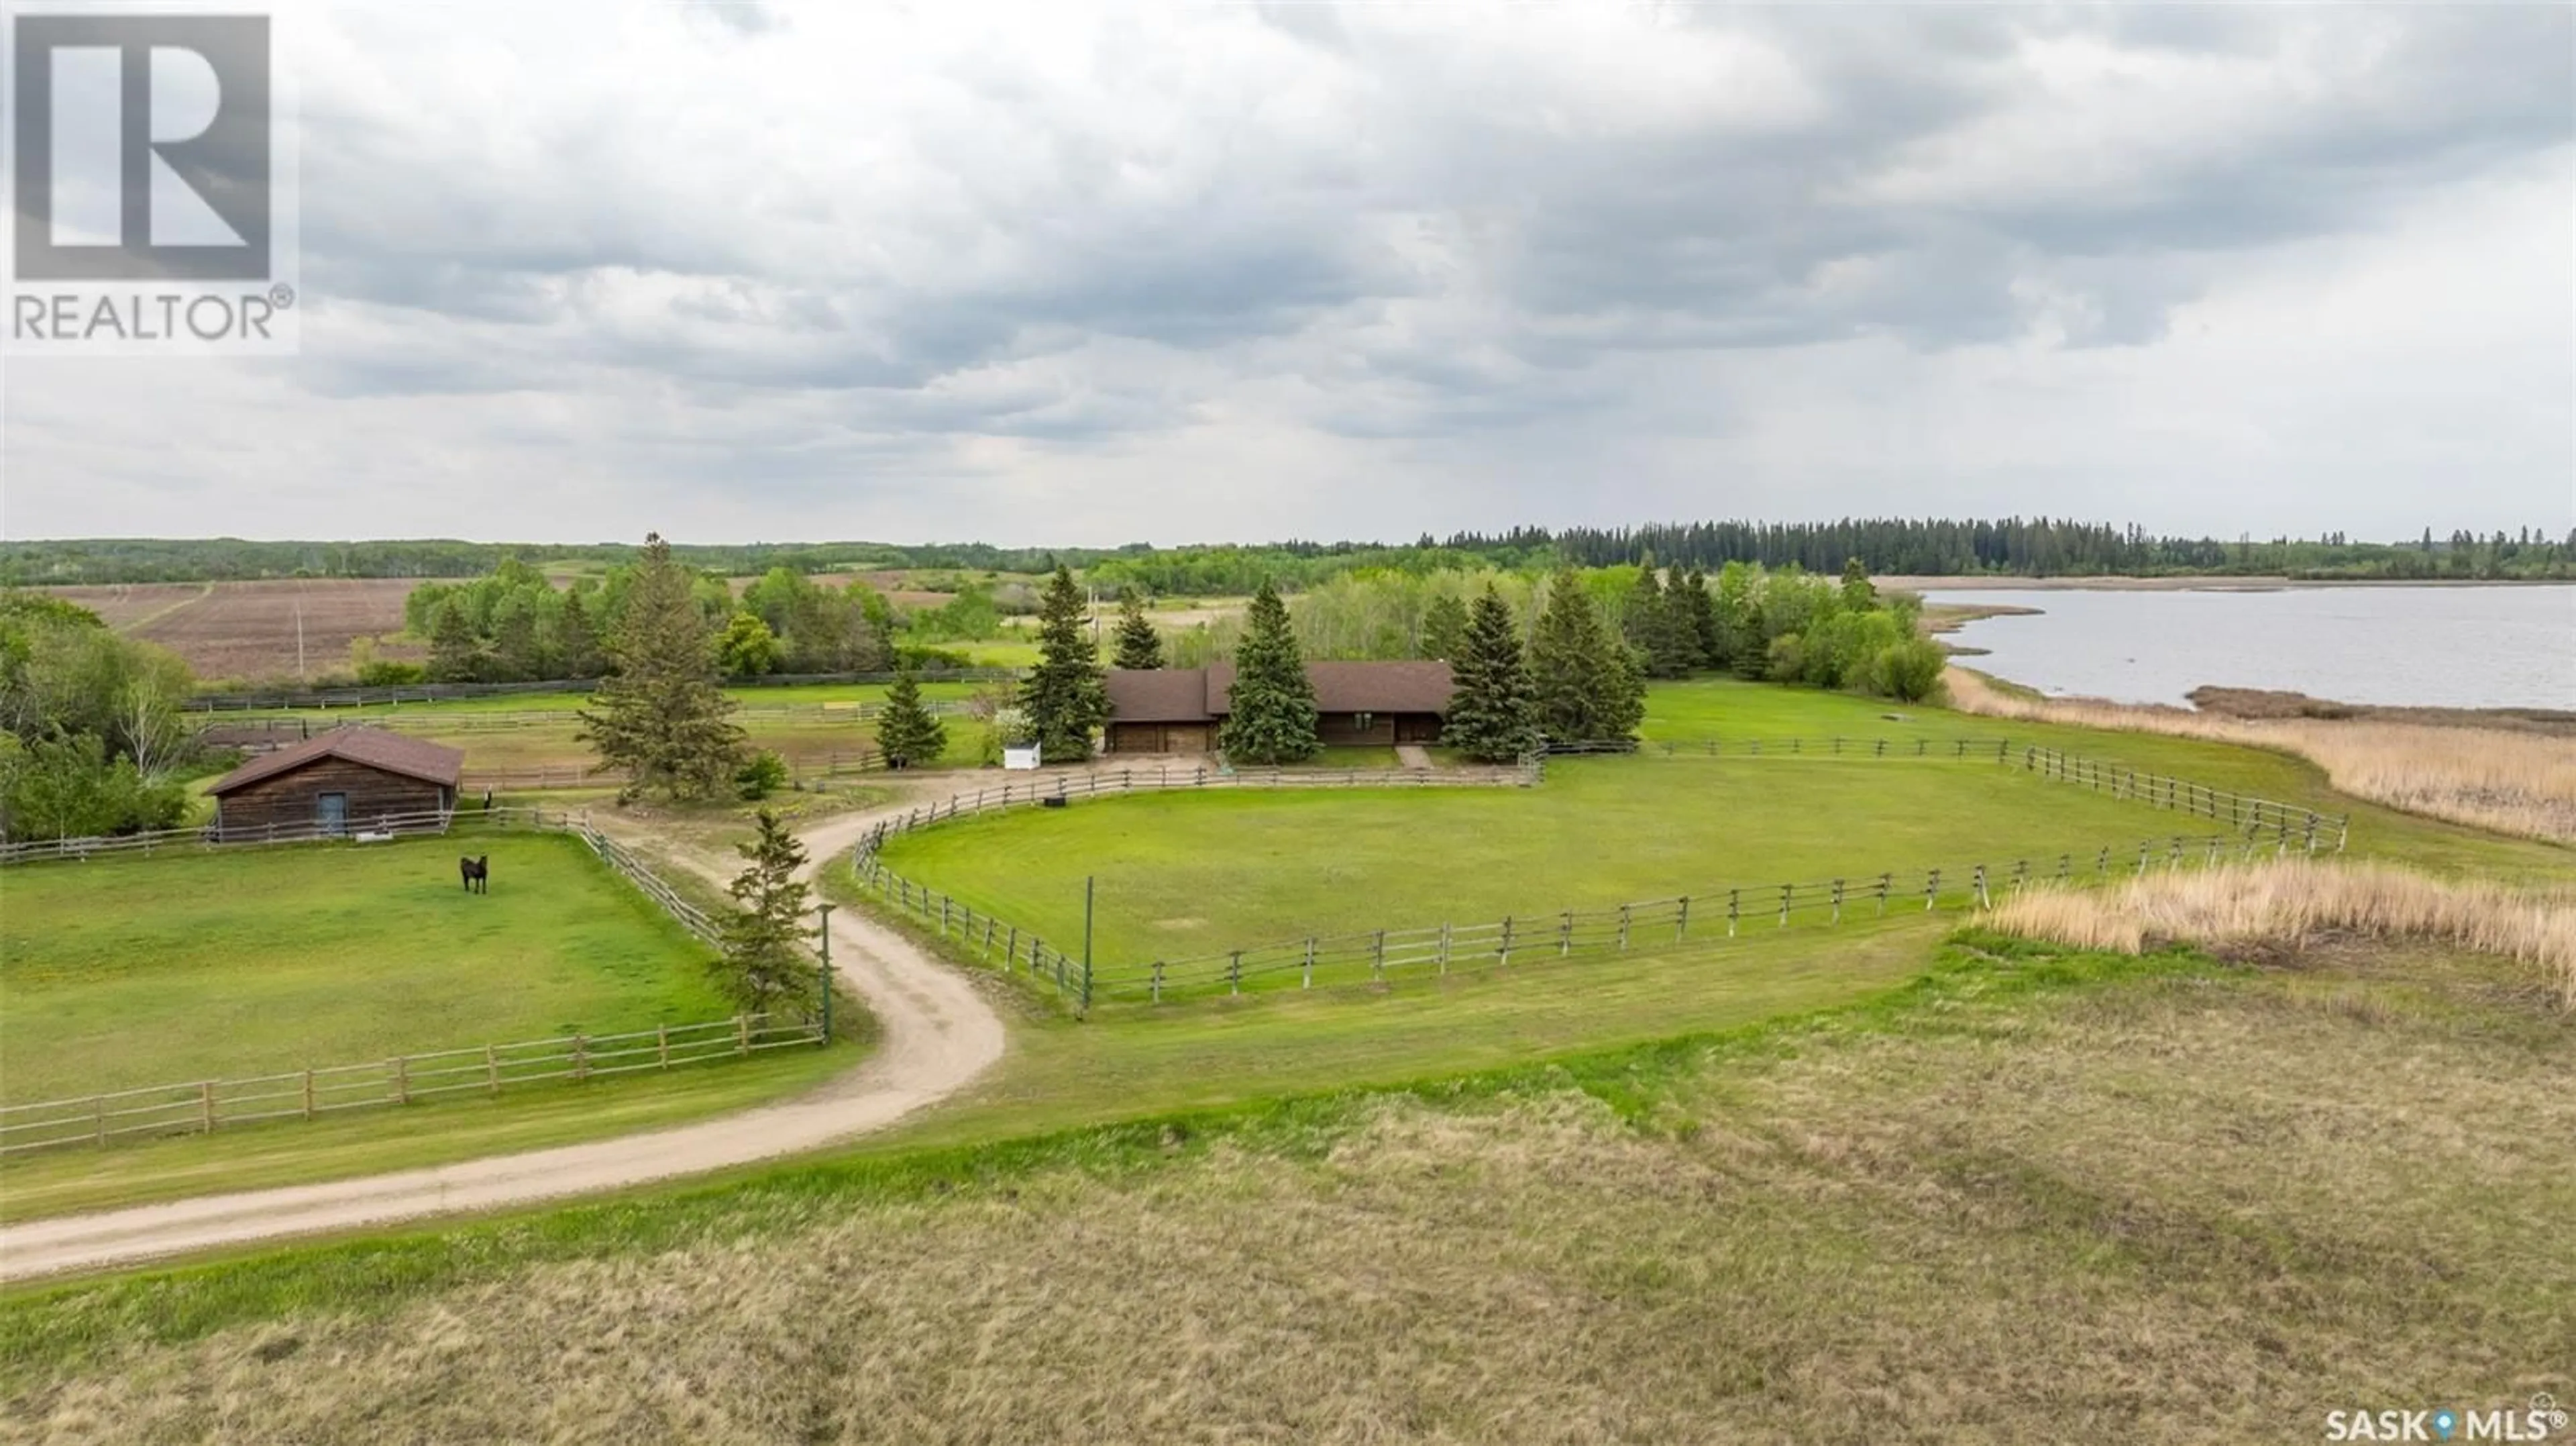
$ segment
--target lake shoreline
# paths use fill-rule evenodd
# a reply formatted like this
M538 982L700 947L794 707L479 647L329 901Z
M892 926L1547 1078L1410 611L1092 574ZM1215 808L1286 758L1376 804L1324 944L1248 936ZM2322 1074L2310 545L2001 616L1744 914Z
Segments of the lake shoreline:
M2147 592L2176 591L2255 592L2345 588L2504 588L2569 586L2575 579L2557 578L2470 579L2458 578L2313 579L2255 575L2073 576L1973 575L1899 575L1873 576L1876 587L1920 593L1935 591L2068 591Z

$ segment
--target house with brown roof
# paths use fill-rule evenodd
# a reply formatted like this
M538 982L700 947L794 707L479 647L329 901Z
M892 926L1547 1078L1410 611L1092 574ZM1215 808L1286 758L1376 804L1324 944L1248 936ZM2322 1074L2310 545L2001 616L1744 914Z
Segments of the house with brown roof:
M400 819L418 827L423 815L447 815L455 808L464 755L460 750L380 728L352 727L330 730L298 744L252 759L209 787L217 803L216 835L228 841L317 832L327 834L374 830Z
M1437 742L1453 689L1449 664L1439 661L1319 661L1306 664L1318 705L1318 737L1327 745L1385 746ZM1104 748L1112 753L1183 753L1215 751L1217 728L1228 714L1234 670L1229 662L1202 669L1110 670L1104 675L1111 707Z

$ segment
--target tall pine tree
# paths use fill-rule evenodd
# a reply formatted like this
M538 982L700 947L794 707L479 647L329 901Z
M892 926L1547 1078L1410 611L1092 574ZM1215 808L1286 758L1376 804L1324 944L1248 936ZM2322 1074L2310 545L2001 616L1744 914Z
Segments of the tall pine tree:
M765 1012L788 1000L815 997L817 967L807 961L802 949L808 903L807 885L797 876L807 857L802 846L767 808L758 812L756 839L736 847L749 864L727 889L740 908L721 924L721 954L711 968L718 988L745 1012Z
M1085 619L1085 597L1066 566L1058 565L1042 601L1039 632L1041 658L1022 685L1021 706L1045 764L1080 763L1091 757L1092 733L1107 722L1108 704L1096 647Z
M1606 628L1576 573L1569 568L1555 574L1530 652L1541 730L1552 743L1626 740L1633 737L1644 713L1644 686L1625 644Z
M451 597L440 606L434 621L426 675L431 682L470 682L480 678L485 668L485 656L480 642L460 600Z
M584 593L576 586L565 593L557 625L557 654L564 677L575 679L596 679L602 667L598 637L590 617Z
M1245 635L1236 650L1234 679L1228 694L1229 713L1219 732L1219 744L1229 760L1259 764L1299 762L1319 752L1316 699L1284 604L1266 579L1247 612Z
M628 775L621 802L652 791L676 800L715 797L727 789L744 755L744 734L729 718L735 704L719 685L714 635L694 595L691 573L672 558L668 543L653 533L629 587L608 654L615 671L602 682L581 714L580 738L592 744L603 765Z
M1540 741L1535 690L1526 665L1515 619L1490 584L1474 604L1463 642L1452 665L1453 693L1441 741L1480 763L1513 762L1535 749Z
M1161 637L1146 613L1141 594L1132 587L1122 590L1120 617L1115 632L1114 667L1125 670L1154 670L1164 667Z
M944 751L947 736L944 724L928 711L921 698L917 675L907 666L897 672L878 723L877 744L890 770L936 763Z

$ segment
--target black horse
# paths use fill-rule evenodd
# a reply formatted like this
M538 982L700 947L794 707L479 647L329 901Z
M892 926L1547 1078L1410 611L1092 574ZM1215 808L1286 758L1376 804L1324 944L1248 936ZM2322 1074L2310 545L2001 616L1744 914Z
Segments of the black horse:
M459 859L460 872L464 888L470 892L488 893L488 855Z

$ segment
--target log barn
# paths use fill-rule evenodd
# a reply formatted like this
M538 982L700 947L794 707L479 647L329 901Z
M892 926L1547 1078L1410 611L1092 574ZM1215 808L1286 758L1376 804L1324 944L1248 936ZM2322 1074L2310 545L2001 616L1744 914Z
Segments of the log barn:
M1442 661L1318 661L1306 665L1317 699L1319 740L1333 746L1385 746L1437 742L1453 688L1450 666ZM1201 669L1109 670L1105 676L1111 708L1104 750L1114 753L1202 753L1216 750L1218 728L1228 713L1234 670L1229 662Z
M216 782L208 791L217 801L216 836L231 841L305 832L332 834L377 829L390 819L448 814L455 808L464 754L459 750L379 728L336 728L303 742L253 759Z

